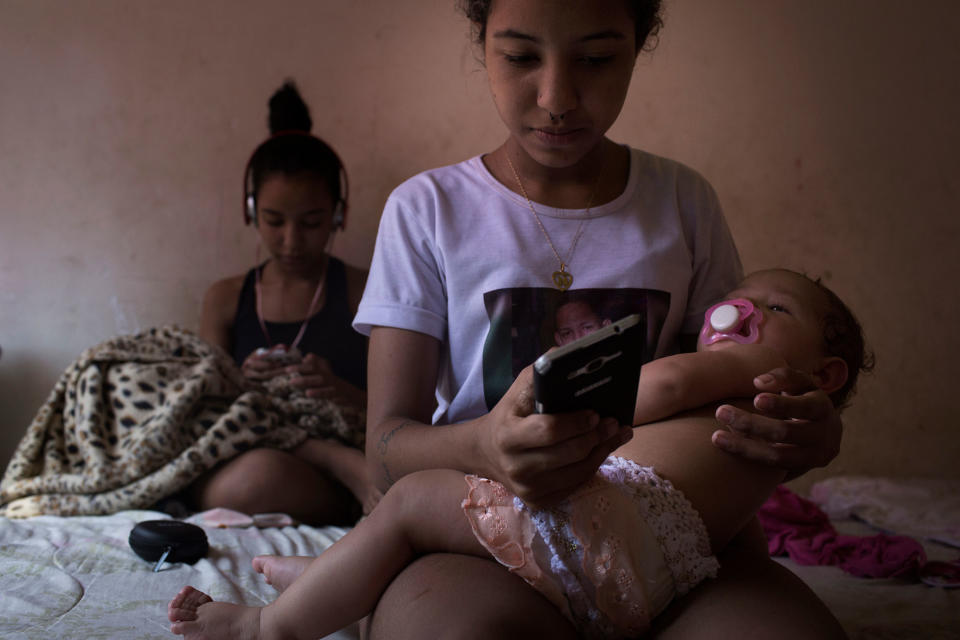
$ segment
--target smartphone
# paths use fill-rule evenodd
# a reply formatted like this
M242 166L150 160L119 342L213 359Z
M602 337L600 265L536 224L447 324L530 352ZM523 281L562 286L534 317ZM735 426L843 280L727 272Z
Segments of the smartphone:
M282 365L297 364L302 360L302 356L298 349L294 348L288 349L283 345L277 345L270 348L261 347L256 350L256 355L277 365Z
M590 408L603 417L615 417L621 425L631 425L635 411L636 397L643 357L645 337L645 321L637 314L633 314L563 346L543 354L534 362L534 379L535 411L546 414L567 412Z

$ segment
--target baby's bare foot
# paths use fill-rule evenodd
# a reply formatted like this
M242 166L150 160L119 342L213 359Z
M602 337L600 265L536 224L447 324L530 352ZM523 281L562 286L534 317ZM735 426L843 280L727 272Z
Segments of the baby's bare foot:
M264 575L267 583L273 586L277 591L282 592L288 588L290 584L304 572L314 558L307 556L292 556L288 557L272 555L262 555L253 558L252 565L255 571Z
M168 605L168 618L171 622L188 621L192 621L197 619L197 609L202 605L213 601L207 594L206 594L188 585L182 588L180 592L172 599Z
M168 617L171 622L171 632L177 635L183 635L186 639L215 640L222 638L226 640L238 640L255 639L259 635L260 609L225 603L213 602L209 596L189 586L185 586L168 604Z

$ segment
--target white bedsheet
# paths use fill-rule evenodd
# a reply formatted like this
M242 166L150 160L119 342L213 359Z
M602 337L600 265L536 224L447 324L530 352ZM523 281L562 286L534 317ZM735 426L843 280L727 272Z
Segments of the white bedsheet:
M153 565L137 557L127 543L129 532L138 521L169 517L153 511L127 511L108 516L70 517L41 516L22 520L0 519L0 638L7 640L91 639L118 640L172 638L166 616L167 601L186 583L210 594L214 599L263 606L274 599L277 593L252 568L249 561L258 554L317 555L347 531L339 527L223 528L204 526L211 547L207 557L192 565L168 564L154 574ZM355 640L359 637L356 625L327 637L338 640ZM188 520L200 524L196 516Z
M861 578L847 574L835 566L801 566L786 557L775 559L796 574L824 601L841 623L851 640L960 640L960 589L951 589L931 587L919 582L890 578L879 579ZM839 520L834 523L839 532L846 535L875 535L877 531L861 523L848 520ZM928 542L923 545L930 560L956 560L959 554L957 550Z
M258 554L317 555L347 531L337 527L220 528L204 525L211 546L208 556L193 565L168 565L155 574L152 565L136 556L127 544L129 532L138 521L168 517L153 511L127 511L108 516L68 517L42 516L21 520L0 519L0 638L6 640L91 639L118 640L171 638L165 613L168 601L185 584L191 584L220 600L260 606L273 600L276 593L251 567L250 560ZM943 589L905 580L856 578L832 566L800 566L785 557L777 559L801 577L833 610L853 640L960 640L960 589ZM898 479L899 492L884 492L880 510L873 508L870 513L898 513L902 507L911 510L910 523L930 522L934 512L940 521L960 524L954 501L944 498L960 495L960 486L952 485L949 491L914 492L915 485ZM957 560L960 550L931 540L928 531L911 532L922 538L930 560ZM834 523L840 532L857 536L877 533L864 523L838 514ZM845 505L855 493L876 502L881 494L871 482L866 490L851 493L852 480L842 481L843 492L832 491L831 495L844 497ZM359 640L358 628L354 625L329 637L333 640ZM202 525L202 513L187 520ZM904 487L911 488L909 501L901 495ZM823 499L829 484L815 492ZM887 530L903 533L885 522Z

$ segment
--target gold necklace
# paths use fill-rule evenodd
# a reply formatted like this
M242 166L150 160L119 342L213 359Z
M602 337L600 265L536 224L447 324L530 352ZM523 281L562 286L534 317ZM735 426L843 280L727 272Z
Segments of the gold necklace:
M552 273L552 280L555 286L562 291L569 289L573 281L573 274L566 270L582 233L595 197L598 191L603 173L602 165L595 185L588 202L584 216L581 220L571 244L566 260L562 258L551 239L525 190L524 186L517 171L508 154L505 154L506 158L521 192L527 203L529 208L555 256L560 266L559 270Z

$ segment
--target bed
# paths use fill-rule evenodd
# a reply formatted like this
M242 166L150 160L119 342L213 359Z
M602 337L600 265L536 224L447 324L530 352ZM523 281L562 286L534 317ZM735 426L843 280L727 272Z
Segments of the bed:
M893 578L861 578L849 575L833 566L802 566L788 559L776 558L815 591L837 617L852 640L955 640L960 638L960 590L932 587L922 583ZM870 535L876 532L869 527L856 521L841 522L837 529L852 535ZM935 544L927 544L926 549L930 558L957 560L959 549L947 550Z
M919 576L909 575L898 578L862 578L847 574L836 566L801 565L786 557L775 558L800 577L824 600L841 622L852 639L898 640L903 639L946 640L960 638L960 532L960 481L943 479L840 476L815 483L810 490L810 500L821 508L840 534L870 537L888 534L908 537L922 544L927 563L920 568Z
M343 534L344 529L288 525L260 527L238 514L219 511L189 515L188 521L204 528L211 547L208 556L194 564L167 564L158 572L132 552L127 539L137 522L170 517L157 505L175 506L177 494L213 467L253 447L293 448L308 438L334 438L363 450L364 413L306 396L282 375L261 386L246 380L228 353L173 325L110 339L83 352L62 374L13 453L0 484L0 638L169 638L165 604L186 583L221 599L253 605L269 603L277 594L253 570L249 561L257 554L317 555ZM341 640L358 637L355 628L332 636Z
M130 531L139 521L170 517L162 512L128 510L105 516L39 516L23 519L0 518L0 637L7 639L92 638L114 639L169 638L165 603L185 584L191 584L220 599L262 606L277 595L251 567L250 559L257 554L317 555L346 532L340 527L316 528L302 525L222 527L206 512L186 519L204 528L210 543L210 554L193 565L167 564L157 573L151 564L137 557L127 544ZM852 639L941 640L960 638L960 589L929 586L912 578L858 578L834 566L803 566L786 557L777 559L804 580L833 609ZM922 541L928 560L952 561L960 558L958 483L854 478L838 478L815 485L810 495L818 497L839 532L866 537L897 526ZM355 624L329 637L338 640L354 640L360 637Z
M258 606L272 601L276 592L251 568L250 560L257 554L317 555L345 533L344 528L295 525L264 526L221 511L190 515L186 520L204 528L210 544L209 555L192 565L170 563L157 572L128 547L129 532L141 521L171 517L150 507L183 488L214 465L252 446L292 447L307 437L338 437L349 445L362 447L362 417L276 390L251 389L228 355L176 327L161 327L133 336L120 336L90 349L65 371L16 450L0 485L0 639L93 638L169 638L165 604L186 583L219 599ZM881 531L908 536L920 542L925 561L960 561L960 481L840 477L814 484L810 496L841 533L868 537ZM853 639L960 639L960 589L924 584L915 575L881 579L856 577L835 566L808 566L787 557L777 559L799 576L830 606ZM330 637L347 640L359 637L355 625Z
M0 519L0 639L13 640L94 638L119 640L172 638L166 616L167 601L184 585L189 583L221 600L259 606L271 602L277 594L251 567L251 559L258 554L317 555L347 531L338 527L283 526L279 527L236 526L222 527L205 520L205 514L195 514L185 520L203 527L211 547L206 557L191 565L181 563L165 564L155 573L153 564L140 559L128 546L128 535L137 522L170 517L158 511L129 510L106 516L39 516L23 519ZM355 640L360 637L355 625L330 636L330 640Z

